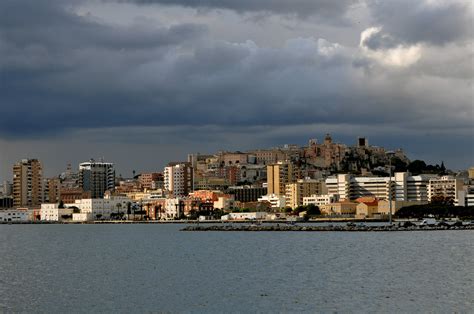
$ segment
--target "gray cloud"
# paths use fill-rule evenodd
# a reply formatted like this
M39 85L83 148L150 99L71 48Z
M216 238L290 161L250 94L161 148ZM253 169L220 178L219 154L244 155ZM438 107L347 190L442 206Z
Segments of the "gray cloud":
M114 1L147 5L153 4L170 5L174 5L202 9L228 9L243 13L248 12L266 12L280 14L295 14L301 16L307 16L314 15L328 19L335 18L340 21L350 6L359 2L359 0L340 0L336 1L330 0L294 0L290 1L282 0L261 0L257 1L251 0L242 0L238 1L228 0L192 0L188 1L184 0L114 0Z
M0 6L0 138L21 142L35 141L40 148L42 140L59 142L66 149L65 136L77 136L84 147L87 138L101 137L101 132L114 135L124 143L139 142L145 138L166 138L168 146L184 137L197 143L209 138L208 149L219 149L219 145L237 148L248 143L249 129L256 145L267 143L276 144L302 136L311 136L311 130L319 125L350 138L350 132L362 133L377 130L392 130L383 134L408 140L410 132L418 140L406 144L414 147L417 141L431 139L422 135L436 130L438 138L458 137L458 143L473 143L472 45L463 29L451 36L447 30L437 39L431 34L411 36L406 29L395 22L403 23L405 18L400 13L383 24L382 6L371 6L380 32L368 38L364 45L368 50L383 53L401 45L423 44L419 60L405 67L387 66L365 54L356 47L348 47L318 37L294 38L271 48L250 40L239 42L212 38L207 23L174 23L166 25L139 18L129 25L107 23L92 14L77 14L79 3L72 7L59 2L1 1ZM167 129L151 134L137 130L138 127ZM420 6L416 14L432 16L430 7L425 13ZM275 11L283 10L281 2L276 2ZM465 13L452 9L445 12ZM403 7L407 2L394 2ZM296 10L306 10L303 5ZM162 143L157 139L152 143Z
M383 25L384 31L402 42L410 44L417 43L426 43L434 45L443 45L451 42L468 40L472 40L473 34L472 22L474 9L472 1L413 1L409 0L387 1L376 1L368 0L369 6L375 25Z

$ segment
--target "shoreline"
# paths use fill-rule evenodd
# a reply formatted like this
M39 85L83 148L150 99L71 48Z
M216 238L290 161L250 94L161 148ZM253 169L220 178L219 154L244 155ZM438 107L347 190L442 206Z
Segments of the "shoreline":
M452 225L426 226L422 226L414 225L405 227L396 225L378 226L313 226L291 225L281 225L277 224L276 226L251 225L241 226L187 226L179 231L195 231L199 232L206 231L249 232L289 231L294 232L375 232L392 232L415 231L430 231L453 230L474 230L474 225L450 226Z

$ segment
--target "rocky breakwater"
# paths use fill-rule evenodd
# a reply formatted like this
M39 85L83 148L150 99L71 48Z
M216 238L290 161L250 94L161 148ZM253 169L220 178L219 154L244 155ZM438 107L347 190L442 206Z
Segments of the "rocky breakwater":
M379 226L363 225L354 225L350 224L346 225L327 226L295 225L280 224L272 225L256 225L252 224L242 225L232 225L228 224L207 226L199 225L188 226L180 230L183 231L264 231L317 231L322 232L327 231L362 232L369 232L404 231L424 231L447 230L474 230L474 224L442 224L426 226L421 226L410 223L406 223L400 224Z

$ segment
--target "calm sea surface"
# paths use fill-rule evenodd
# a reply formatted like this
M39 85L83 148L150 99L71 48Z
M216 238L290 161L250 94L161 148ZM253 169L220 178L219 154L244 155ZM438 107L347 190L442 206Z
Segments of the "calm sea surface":
M451 312L474 313L474 231L383 232L362 233L320 232L179 232L183 225L0 225L0 312L250 312Z

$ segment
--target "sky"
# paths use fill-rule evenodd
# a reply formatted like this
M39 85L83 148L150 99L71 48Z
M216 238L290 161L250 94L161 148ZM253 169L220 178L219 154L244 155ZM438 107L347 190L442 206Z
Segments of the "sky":
M352 145L359 136L367 137L370 144L393 149L402 147L410 159L422 159L431 163L444 162L449 169L465 169L474 164L474 74L473 1L413 0L382 1L376 0L83 0L68 1L1 0L0 5L0 180L11 180L12 164L23 158L37 158L42 161L46 177L63 172L69 162L76 168L79 162L98 157L116 163L117 173L129 177L134 169L138 172L160 170L168 161L185 160L188 153L210 153L222 150L241 150L272 147L287 144L305 145L310 138L323 139L326 133L331 133L335 141Z

